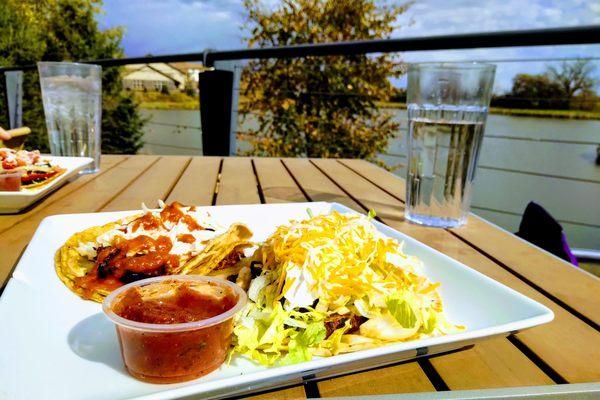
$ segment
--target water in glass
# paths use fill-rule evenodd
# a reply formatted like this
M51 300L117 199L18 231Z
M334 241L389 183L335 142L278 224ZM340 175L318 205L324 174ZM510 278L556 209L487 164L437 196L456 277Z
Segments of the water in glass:
M100 138L101 120L101 88L100 81L91 77L63 76L41 77L41 83L44 107L51 151L52 155L65 156L82 156L94 158L94 166L83 172L96 172L99 167L100 150L101 142Z
M409 126L408 160L406 219L416 223L430 226L447 227L457 226L465 223L469 210L470 194L480 145L482 139L487 111L487 107L469 106L413 104L408 106Z

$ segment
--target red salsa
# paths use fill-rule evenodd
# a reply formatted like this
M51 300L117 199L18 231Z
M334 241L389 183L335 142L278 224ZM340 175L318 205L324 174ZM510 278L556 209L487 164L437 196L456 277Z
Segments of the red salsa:
M193 327L187 330L165 331L133 329L124 325L117 325L123 358L127 369L135 378L154 383L169 383L185 381L202 376L219 367L225 359L229 350L233 325L231 318L211 326L205 327ZM153 324L162 324L166 326L174 324L201 321L224 313L233 308L238 302L238 297L231 288L212 282L167 280L143 286L130 288L116 298L111 307L113 312L121 317L131 321Z

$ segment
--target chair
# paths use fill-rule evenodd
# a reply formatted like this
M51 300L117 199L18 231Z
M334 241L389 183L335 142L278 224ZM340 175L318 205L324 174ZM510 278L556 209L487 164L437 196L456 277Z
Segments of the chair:
M530 202L527 206L523 215L518 231L516 235L529 242L543 249L576 266L578 263L569 246L561 225L541 206L534 202Z

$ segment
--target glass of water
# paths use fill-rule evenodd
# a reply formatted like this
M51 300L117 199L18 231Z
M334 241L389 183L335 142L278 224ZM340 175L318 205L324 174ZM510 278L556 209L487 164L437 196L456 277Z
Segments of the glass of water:
M495 72L495 65L476 63L424 63L410 65L408 71L408 83L407 104L409 123L405 218L409 221L422 225L440 227L455 227L465 223L469 212L474 175L491 96Z
M101 80L102 70L100 66L96 65L65 62L39 62L38 67L44 108L51 152L54 156L66 156L89 157L94 158L94 164L81 173L91 173L99 171L101 150Z

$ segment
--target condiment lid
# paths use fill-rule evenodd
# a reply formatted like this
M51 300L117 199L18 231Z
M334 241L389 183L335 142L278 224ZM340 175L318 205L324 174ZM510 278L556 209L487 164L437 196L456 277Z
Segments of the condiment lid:
M106 316L113 322L118 325L131 329L158 332L176 332L200 329L215 325L231 318L244 307L247 301L247 296L244 290L236 284L226 280L214 277L195 275L168 275L164 276L144 279L130 283L121 287L114 291L106 297L102 305L103 310ZM237 302L232 308L221 314L203 320L183 323L167 324L159 324L138 322L124 318L118 315L112 310L112 306L115 300L122 294L131 288L144 286L158 283L169 280L183 282L211 283L230 288L237 297Z

